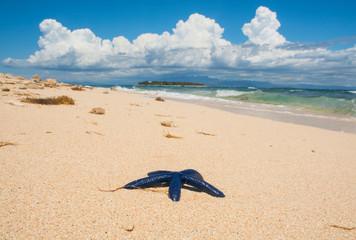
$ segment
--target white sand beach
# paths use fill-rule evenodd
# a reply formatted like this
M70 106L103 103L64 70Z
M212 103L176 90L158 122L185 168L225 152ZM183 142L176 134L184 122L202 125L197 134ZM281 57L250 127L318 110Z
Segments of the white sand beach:
M237 114L207 107L167 100L163 102L140 95L100 88L86 88L82 91L74 91L70 85L60 84L46 86L42 83L2 74L0 78L0 193L0 239L356 239L356 225L356 134L335 131ZM200 172L205 180L224 192L226 198L217 198L205 193L183 188L179 202L174 202L167 196L168 188L155 188L150 191L122 189L112 193L99 191L98 187L104 189L114 189L136 179L146 177L148 172L159 170L181 171L185 169L194 169ZM75 101L75 105L43 105L20 102L27 97L42 98L64 95L70 97ZM95 107L105 108L105 114L100 115L89 113ZM174 127L165 127L160 124L165 121L171 121ZM166 138L167 133L181 138Z

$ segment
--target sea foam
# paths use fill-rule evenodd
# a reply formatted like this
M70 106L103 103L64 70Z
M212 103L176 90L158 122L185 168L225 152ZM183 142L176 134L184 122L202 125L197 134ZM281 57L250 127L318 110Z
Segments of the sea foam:
M238 96L244 94L246 94L246 92L239 91L233 90L217 90L216 93L216 97L223 97Z
M164 90L146 90L138 88L129 88L117 86L116 88L117 90L126 92L143 94L156 97L157 96L161 97L178 99L191 100L203 100L207 101L212 99L209 97L202 96L185 93L172 92Z

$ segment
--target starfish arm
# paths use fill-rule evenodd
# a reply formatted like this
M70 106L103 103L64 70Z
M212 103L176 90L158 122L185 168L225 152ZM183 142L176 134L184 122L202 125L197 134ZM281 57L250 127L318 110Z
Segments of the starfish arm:
M181 179L182 183L185 183L195 187L204 191L213 196L220 197L225 197L225 195L219 190L210 184L205 181L195 177L193 177L189 175L183 175L182 173Z
M171 177L172 179L172 175L171 173L169 174L163 174L151 176L139 179L131 182L125 185L124 188L129 189L140 188L149 186L154 184L159 183L170 181Z
M181 186L180 173L176 172L177 173L173 173L172 178L170 182L169 191L169 197L174 201L178 201L180 200L181 190Z
M187 170L180 171L180 173L190 175L194 177L199 178L203 180L203 178L201 174L197 171L193 169L185 169ZM149 171L148 176L152 176L160 174L163 174L172 173L172 171L163 170L160 170L156 171L150 172Z
M203 178L201 174L197 171L193 169L187 169L180 172L180 173L192 176L200 179L203 180Z
M151 176L162 174L168 174L173 172L171 171L163 170L160 170L156 171L150 172L146 175Z

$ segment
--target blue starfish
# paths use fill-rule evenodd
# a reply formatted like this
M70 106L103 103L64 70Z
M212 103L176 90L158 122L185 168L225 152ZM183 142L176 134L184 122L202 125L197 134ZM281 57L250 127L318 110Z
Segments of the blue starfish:
M174 201L179 201L181 193L182 184L186 184L190 185L211 195L217 197L225 197L225 195L219 190L210 184L203 180L203 178L201 174L195 170L191 169L187 169L179 172L161 170L148 173L148 177L142 178L131 182L122 187L128 189L142 188L151 186L163 183L169 183L169 197Z

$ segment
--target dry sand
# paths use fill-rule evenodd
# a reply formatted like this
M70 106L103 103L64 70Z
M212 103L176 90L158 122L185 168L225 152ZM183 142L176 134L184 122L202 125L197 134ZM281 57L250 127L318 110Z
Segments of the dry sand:
M356 134L345 133L251 117L195 105L170 101L162 102L138 95L96 88L78 92L65 85L53 88L43 87L26 80L2 76L0 90L8 87L9 91L0 91L0 141L16 144L0 146L0 239L242 239L356 239L356 225ZM172 202L167 195L167 188L158 188L159 192L123 189L112 193L101 192L97 188L112 189L146 176L147 172L158 170L181 170L190 168L197 169L205 179L225 193L226 198L216 198L205 193L183 189L180 202ZM75 100L75 105L64 105L52 106L23 103L19 101L29 95L37 97L70 96ZM105 108L105 114L99 115L89 113L93 107ZM164 127L161 123L170 121L175 127ZM177 139L163 137L167 133L181 137Z

